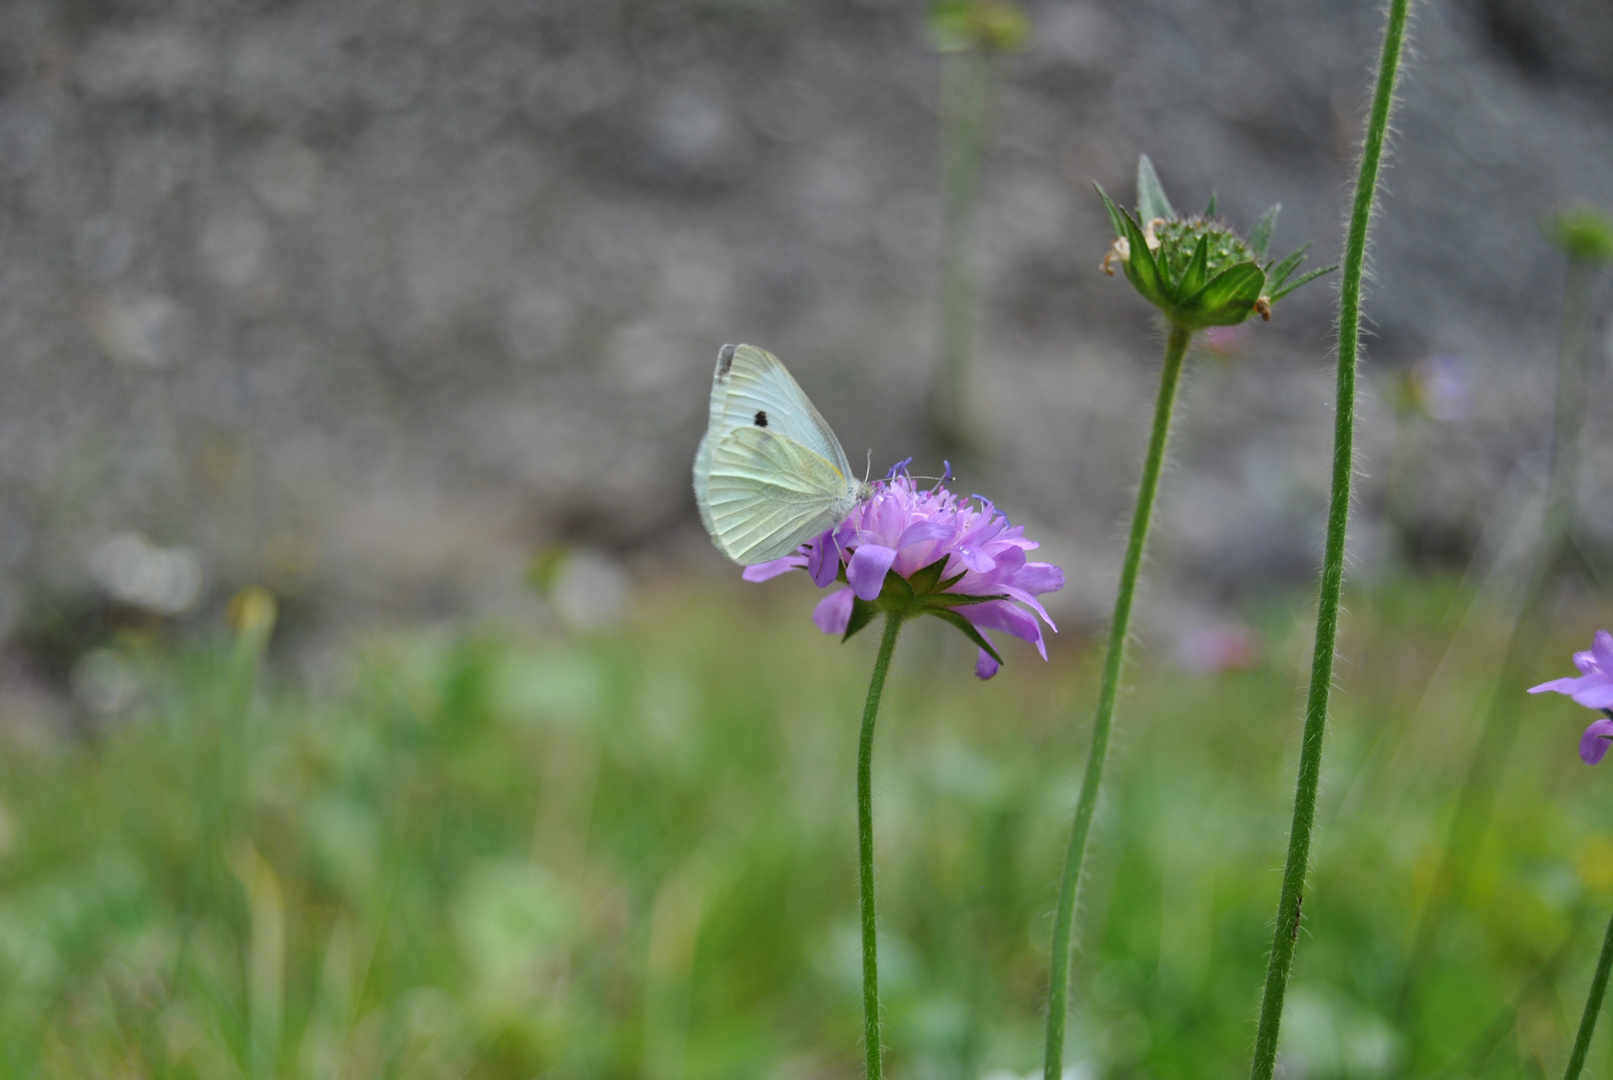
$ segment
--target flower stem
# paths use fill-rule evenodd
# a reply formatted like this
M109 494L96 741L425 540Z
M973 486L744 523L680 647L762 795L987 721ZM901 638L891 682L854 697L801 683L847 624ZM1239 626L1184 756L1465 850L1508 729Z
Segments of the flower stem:
M1152 430L1128 540L1106 652L1090 747L1061 877L1054 924L1044 1070L1045 1080L1059 1080L1062 1073L1064 1036L1068 1007L1070 944L1075 900L1104 766L1123 661L1131 610L1166 446L1179 377L1192 332L1174 325L1167 341Z
M1610 919L1594 974L1575 1042L1565 1074L1565 1080L1577 1080L1582 1070L1588 1049L1599 1015L1613 963L1613 919Z
M879 651L875 660L864 711L860 736L858 762L858 823L865 1052L867 1080L879 1080L882 1074L877 962L877 933L874 882L871 789L871 758L876 716L901 623L901 615L888 612Z
M1251 1080L1271 1080L1274 1073L1283 1005L1299 933L1303 885L1308 863L1336 644L1352 476L1356 363L1359 350L1360 309L1365 248L1404 39L1409 0L1391 0L1346 244L1339 312L1336 412L1331 496L1312 665L1290 836L1266 977L1251 1071Z

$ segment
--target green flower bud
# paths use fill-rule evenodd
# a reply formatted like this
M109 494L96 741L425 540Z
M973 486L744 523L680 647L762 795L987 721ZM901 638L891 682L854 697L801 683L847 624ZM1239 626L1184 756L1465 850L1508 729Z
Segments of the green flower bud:
M944 52L958 52L975 49L985 52L1013 52L1022 46L1029 32L1029 22L1021 8L1010 0L939 0L931 6L929 17L930 31L938 49Z
M1115 205L1098 186L1117 238L1101 267L1110 275L1118 259L1133 286L1174 324L1192 330L1241 324L1256 312L1269 321L1273 304L1296 289L1337 267L1314 270L1290 281L1309 244L1279 262L1264 258L1280 206L1273 206L1257 223L1247 239L1215 217L1216 201L1213 194L1203 215L1179 216L1171 207L1148 156L1140 156L1138 170L1138 204L1136 217Z
M1572 258L1594 263L1613 262L1613 220L1596 208L1583 206L1558 212L1550 221L1548 227L1550 238Z

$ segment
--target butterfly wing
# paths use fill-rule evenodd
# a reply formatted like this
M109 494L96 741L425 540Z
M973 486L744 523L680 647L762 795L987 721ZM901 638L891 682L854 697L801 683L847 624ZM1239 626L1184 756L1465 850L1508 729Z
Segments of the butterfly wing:
M839 469L842 475L849 478L850 470L845 454L833 431L781 362L768 351L749 345L735 346L726 376L721 375L722 363L719 359L719 380L727 384L720 422L726 434L741 427L758 426L789 437Z
M855 505L863 486L852 478L843 449L829 426L775 355L752 345L724 346L719 354L711 391L707 431L701 440L694 466L694 488L703 523L719 547L737 561L753 564L784 556L805 540L843 520Z
M719 355L710 395L708 427L699 444L693 470L693 481L697 504L703 522L709 534L715 537L716 531L709 509L708 486L712 455L715 446L734 429L724 419L729 384L728 377L736 350L735 346L724 346Z
M734 430L711 449L703 516L717 545L735 561L749 566L787 556L803 542L843 521L857 501L859 491L835 465L791 437L752 425Z

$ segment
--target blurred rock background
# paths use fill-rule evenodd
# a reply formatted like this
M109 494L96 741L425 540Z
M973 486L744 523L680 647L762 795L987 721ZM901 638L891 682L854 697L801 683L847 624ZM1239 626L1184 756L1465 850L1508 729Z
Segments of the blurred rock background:
M913 452L927 473L925 407L937 342L937 68L920 4L855 0L460 0L450 3L11 0L0 16L0 632L31 648L122 603L164 617L219 610L237 586L261 581L282 596L290 625L480 613L595 618L665 569L730 574L699 530L687 479L718 345L750 340L782 355L858 461L869 447L876 471ZM994 98L977 242L982 313L973 407L990 453L963 478L1033 525L1072 576L1059 610L1078 625L1104 617L1159 355L1143 301L1097 269L1109 237L1091 180L1130 202L1137 153L1150 153L1176 203L1195 207L1216 189L1224 217L1245 224L1279 200L1278 252L1314 239L1313 266L1335 261L1381 13L1376 4L1037 1L1027 48L1005 59ZM1601 0L1435 0L1422 4L1376 240L1364 396L1357 568L1368 574L1396 549L1418 564L1467 560L1504 492L1526 487L1546 442L1564 263L1540 232L1544 215L1576 200L1613 204L1613 9ZM1308 580L1318 559L1331 431L1330 287L1312 286L1282 304L1275 321L1217 340L1189 377L1153 572L1213 612L1253 590ZM1581 492L1588 538L1613 541L1613 442L1593 410ZM544 606L527 584L544 551L587 551ZM1607 394L1605 318L1592 348L1593 396ZM1395 408L1408 372L1433 403L1420 414ZM1403 536L1382 527L1393 474Z

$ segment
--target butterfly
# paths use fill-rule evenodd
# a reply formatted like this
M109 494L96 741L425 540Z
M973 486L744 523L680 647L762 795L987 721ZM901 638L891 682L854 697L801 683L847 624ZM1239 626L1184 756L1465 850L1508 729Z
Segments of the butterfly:
M719 353L711 391L708 428L699 445L693 469L694 491L702 520L718 549L740 564L753 565L785 557L806 541L843 522L860 502L872 495L872 487L852 475L846 455L832 430L782 364L768 351L744 344L723 346Z

